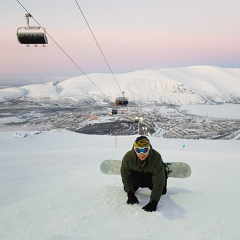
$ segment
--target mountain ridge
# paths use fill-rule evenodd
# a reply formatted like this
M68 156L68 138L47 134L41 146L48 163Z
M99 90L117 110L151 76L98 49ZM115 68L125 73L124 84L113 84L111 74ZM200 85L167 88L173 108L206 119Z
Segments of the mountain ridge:
M116 97L122 96L122 91L124 91L125 96L129 98L129 104L156 104L154 103L165 104L163 103L180 105L191 104L207 104L240 103L240 69L230 68L224 68L209 66L191 66L189 67L165 68L157 70L151 69L142 70L121 74L115 74L117 84L114 80L112 74L108 73L95 73L71 78L61 82L49 82L45 84L32 84L19 87L6 88L0 90L0 101L4 102L20 98L35 100L47 99L55 101L67 99L77 103L90 102L114 102Z

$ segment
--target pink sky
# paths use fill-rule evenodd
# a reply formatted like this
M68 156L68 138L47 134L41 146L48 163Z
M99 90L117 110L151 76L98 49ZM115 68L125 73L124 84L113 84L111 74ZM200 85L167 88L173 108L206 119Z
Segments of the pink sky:
M170 1L144 0L119 1L101 0L85 0L78 1L114 73L123 73L142 69L199 65L212 65L222 67L240 68L240 17L239 13L240 5L239 0L185 0L181 1L175 0ZM16 31L18 27L27 25L24 17L25 11L17 2L13 1L2 0L1 7L1 20L0 57L1 79L22 79L61 78L77 76L82 74L79 70L61 51L50 38L46 48L40 47L36 48L32 47L28 48L18 43L16 37ZM48 1L46 0L40 1L21 0L24 6L73 59L85 73L102 72L110 72L81 14L74 1L61 1L61 5L57 0ZM30 21L30 25L36 25L34 21Z

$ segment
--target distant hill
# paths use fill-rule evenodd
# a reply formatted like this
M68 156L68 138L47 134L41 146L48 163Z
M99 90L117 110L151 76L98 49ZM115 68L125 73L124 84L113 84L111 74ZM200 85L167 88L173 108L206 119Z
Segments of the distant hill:
M230 68L224 68L209 66L194 66L190 67L169 68L157 70L143 70L122 74L115 74L119 87L111 74L104 73L96 73L77 77L66 80L60 83L56 82L51 82L44 84L35 84L18 87L7 88L0 90L0 101L2 102L14 99L21 98L41 101L41 99L55 101L67 99L77 103L102 102L114 102L115 98L121 96L121 90L125 92L125 96L129 98L129 104L138 104L146 103L150 104L159 103L176 104L180 105L187 104L210 104L233 103L240 103L240 69Z

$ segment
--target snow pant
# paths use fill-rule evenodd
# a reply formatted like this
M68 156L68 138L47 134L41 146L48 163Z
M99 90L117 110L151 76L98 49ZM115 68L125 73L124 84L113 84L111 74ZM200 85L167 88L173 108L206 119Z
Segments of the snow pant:
M142 173L135 171L134 170L132 175L131 180L133 184L134 189L135 193L137 191L139 187L144 188L149 188L151 191L153 187L152 178L152 174L150 173ZM165 195L167 192L167 182L168 174L166 168L165 171L165 184L163 188L162 195Z

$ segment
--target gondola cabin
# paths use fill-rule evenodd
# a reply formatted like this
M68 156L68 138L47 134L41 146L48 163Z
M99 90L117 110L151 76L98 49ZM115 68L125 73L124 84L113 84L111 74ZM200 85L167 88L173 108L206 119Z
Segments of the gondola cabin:
M124 97L120 97L116 98L115 102L116 106L127 106L128 104L128 98Z
M24 44L48 44L48 42L45 31L42 27L42 29L39 27L33 27L27 28L29 27L25 27L23 28L19 28L17 31L17 38L19 42L19 43ZM39 31L36 31L37 30Z
M32 26L34 27L29 26L29 17L33 17L29 14L26 14L25 17L27 20L28 27L21 27L17 29L17 38L19 43L28 45L31 44L35 44L33 45L40 44L48 44L47 35L46 37L46 32L45 28L38 26Z
M112 109L112 115L117 115L118 112L117 109Z

